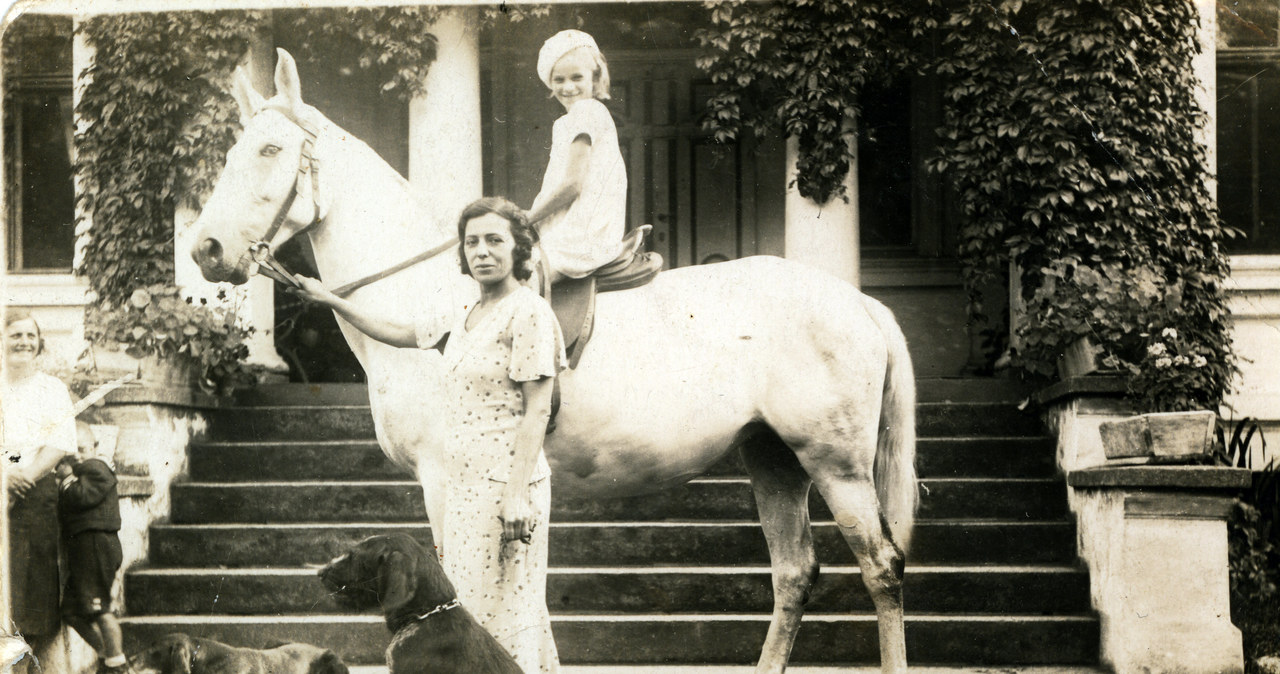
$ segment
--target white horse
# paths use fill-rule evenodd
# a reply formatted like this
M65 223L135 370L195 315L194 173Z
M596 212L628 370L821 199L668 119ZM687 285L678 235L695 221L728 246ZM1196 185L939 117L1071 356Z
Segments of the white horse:
M914 378L905 340L889 309L841 280L777 258L760 258L666 271L645 287L599 295L594 333L576 369L561 376L562 405L546 447L557 496L621 496L676 486L699 475L737 447L750 475L773 566L774 609L757 673L784 671L817 568L806 499L815 483L857 559L877 612L883 671L902 672L906 667L902 597L904 558L916 508ZM311 240L321 278L332 288L376 272L454 237L454 223L439 223L424 215L405 181L368 147L302 102L295 61L279 49L275 98L263 100L240 71L234 87L245 127L200 218L193 255L208 280L244 283L252 268L249 248L267 238L272 248L305 231ZM424 488L429 519L437 522L444 512L440 465L445 430L436 414L441 386L437 352L388 347L339 320L342 331L365 370L378 441L390 459L414 471ZM452 251L355 291L349 299L385 314L409 316L442 300L461 274Z

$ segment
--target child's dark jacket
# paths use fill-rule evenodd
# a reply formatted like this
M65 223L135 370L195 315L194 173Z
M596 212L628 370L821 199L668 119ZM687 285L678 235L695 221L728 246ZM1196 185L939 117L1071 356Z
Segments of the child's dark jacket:
M73 474L62 481L60 485L58 512L62 535L68 539L85 531L101 531L114 532L119 530L121 526L116 476L106 463L98 459L88 459L73 467Z

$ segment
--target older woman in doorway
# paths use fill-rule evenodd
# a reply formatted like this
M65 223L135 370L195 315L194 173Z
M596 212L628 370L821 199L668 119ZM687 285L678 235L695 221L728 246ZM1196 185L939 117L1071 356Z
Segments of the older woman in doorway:
M76 455L77 439L73 407L67 387L58 379L39 371L38 359L45 349L39 325L27 312L13 308L5 314L3 371L0 375L0 410L2 417L3 460L6 465L10 528L9 561L13 620L16 631L36 645L55 634L60 627L57 511L58 489L53 470L61 458Z
M460 269L480 283L480 299L454 321L442 356L453 403L448 411L452 431L446 453L448 489L446 518L436 530L443 548L443 565L465 605L513 656L525 672L558 672L558 660L545 599L550 501L550 470L541 446L549 419L554 378L565 365L564 343L554 314L544 300L520 282L530 278L529 261L537 235L517 206L502 198L483 198L464 208L458 223ZM392 317L377 316L329 292L316 280L303 278L300 295L330 307L356 327L377 340L399 347L436 348L444 335L436 326L408 324Z

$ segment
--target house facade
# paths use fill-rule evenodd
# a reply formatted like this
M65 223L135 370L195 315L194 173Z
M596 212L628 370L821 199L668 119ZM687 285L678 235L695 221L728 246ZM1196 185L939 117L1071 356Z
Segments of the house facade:
M789 187L797 156L794 143L780 136L719 145L701 129L700 114L714 87L694 63L699 51L693 32L708 21L700 2L589 3L574 7L575 22L596 37L609 59L613 84L613 112L629 176L628 226L653 225L649 246L674 268L757 255L777 255L810 264L854 283L893 309L908 339L918 376L933 378L988 375L1004 344L999 319L988 325L970 325L956 249L960 224L943 178L926 170L942 105L939 84L926 77L906 78L864 95L861 125L875 138L858 142L858 158L845 182L850 201L814 204ZM422 94L406 103L378 95L379 82L357 70L335 77L300 59L303 99L371 147L407 178L438 219L451 220L463 204L481 195L504 195L527 207L540 186L558 108L534 73L538 46L556 27L534 31L529 24L485 24L480 6L446 7L433 28L439 49ZM1253 0L1224 8L1199 0L1202 52L1195 69L1210 122L1200 137L1216 167L1218 201L1225 222L1248 235L1231 246L1230 308L1242 375L1228 401L1237 417L1259 418L1272 433L1280 429L1280 149L1280 0ZM33 309L56 356L70 364L82 350L86 283L75 275L77 241L94 223L75 219L74 138L78 75L93 59L93 51L73 34L84 7L71 0L51 0L23 7L27 13L8 18L4 38L4 303ZM316 382L360 382L361 374L325 312L307 311L260 277L233 293L257 331L251 357L283 379ZM299 37L279 21L253 40L246 62L258 90L270 95L276 47L298 53ZM176 214L176 279L188 294L213 299L220 289L204 281L188 255L196 212L182 209ZM167 11L165 0L135 0L111 5L109 11ZM1008 304L1009 288L990 288L986 313L998 318ZM296 245L279 257L304 273L309 263L305 245ZM177 469L151 467L155 491L161 494ZM288 0L245 0L235 7L283 10ZM1075 509L1084 525L1105 518L1086 503ZM180 421L173 426L178 445L199 422ZM1164 526L1149 504L1143 524ZM1206 537L1224 541L1219 517ZM1167 528L1168 536L1185 543L1183 529ZM145 539L126 544L145 551Z
M924 77L905 78L864 96L862 126L873 132L860 142L848 203L812 204L788 188L795 154L783 137L719 145L700 129L700 114L713 86L694 63L699 50L693 32L707 24L706 12L695 2L643 2L576 5L574 18L597 37L609 57L614 84L611 104L630 178L628 226L654 225L650 246L673 268L761 254L799 258L853 282L894 309L910 341L919 375L956 376L990 370L992 325L969 325L955 248L958 221L942 178L926 169L939 116L940 86ZM535 75L534 60L543 35L516 23L481 26L479 7L447 9L436 26L440 50L424 95L407 103L376 95L377 83L360 71L333 78L301 62L305 99L369 144L413 184L442 219L475 195L500 194L529 205L539 188L553 122L560 112ZM93 59L89 49L72 37L75 7L45 1L10 19L5 41L6 304L31 307L44 319L60 357L73 361L82 348L83 281L74 276L76 230L71 168L76 73ZM1232 306L1244 375L1232 399L1241 415L1280 420L1280 385L1264 373L1275 372L1275 288L1280 285L1280 226L1275 221L1280 159L1265 141L1277 131L1275 107L1280 96L1274 1L1257 0L1228 11L1205 13L1202 28L1204 51L1197 70L1214 124L1202 136L1217 166L1219 203L1225 221L1249 235L1233 245ZM254 359L299 379L298 353L279 354L273 328L298 308L278 308L265 279L252 282L247 303L258 333ZM275 47L294 48L299 38L279 23L257 37L248 61L260 89L270 92ZM187 259L184 227L196 214L178 213L178 281L194 294L213 294ZM358 372L301 373L308 381L351 380ZM1000 316L1005 289L988 292L988 315ZM325 348L341 350L340 340L324 340ZM161 9L139 1L131 9Z

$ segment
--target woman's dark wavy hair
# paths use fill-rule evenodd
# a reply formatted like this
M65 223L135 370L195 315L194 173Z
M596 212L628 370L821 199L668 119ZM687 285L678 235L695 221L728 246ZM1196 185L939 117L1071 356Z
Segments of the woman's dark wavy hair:
M538 242L538 233L528 222L525 211L512 202L502 197L484 197L471 203L463 209L458 221L458 234L459 242L458 251L462 274L471 275L464 251L464 245L467 224L473 219L490 213L499 215L508 221L515 244L513 254L513 276L520 281L528 280L532 276L532 271L528 263L531 259L533 246Z

